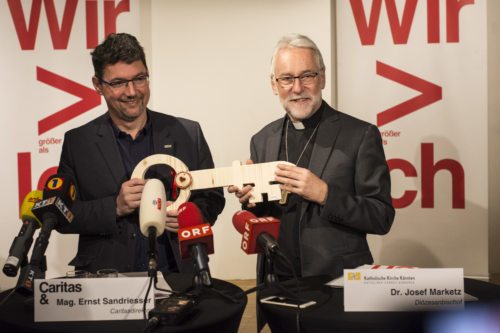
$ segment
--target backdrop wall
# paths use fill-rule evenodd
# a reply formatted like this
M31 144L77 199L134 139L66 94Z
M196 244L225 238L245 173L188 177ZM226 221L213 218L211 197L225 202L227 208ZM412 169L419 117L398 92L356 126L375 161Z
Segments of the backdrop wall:
M0 263L2 267L13 239L21 226L18 217L19 200L32 189L39 187L57 164L64 132L85 123L105 111L105 105L90 92L92 71L89 52L110 31L126 31L137 35L146 48L151 74L152 96L150 107L155 110L200 121L217 167L229 166L233 160L244 161L249 157L249 137L267 123L284 115L278 100L272 93L269 80L269 62L275 43L284 33L297 32L310 36L322 50L329 76L323 98L343 111L377 124L378 113L416 96L420 93L388 78L391 66L440 86L443 98L396 122L379 125L381 131L401 132L400 138L387 136L386 155L390 161L405 160L415 167L418 177L407 177L398 167L393 170L393 197L400 198L409 190L418 194L409 205L398 209L393 231L385 237L369 237L376 263L385 264L411 264L423 267L465 267L467 274L486 276L490 272L500 272L499 211L497 201L500 185L494 174L498 171L499 123L499 57L498 18L493 14L500 10L499 2L478 0L462 9L460 16L460 43L446 43L446 9L440 9L440 43L427 43L426 3L435 4L443 1L417 2L407 44L394 44L386 6L393 1L263 0L245 1L223 0L199 0L31 1L0 1L1 37L7 51L1 54L1 68L4 78L0 84L6 98L0 120L4 127L0 135L3 155L1 180L5 188L1 202ZM215 252L210 261L212 275L221 278L252 278L255 274L255 256L247 256L239 249L241 237L231 224L232 215L240 208L236 199L226 193L227 206L214 227ZM423 150L437 162L445 159L456 160L464 170L464 208L452 207L452 178L447 170L436 172L433 207L425 208L422 197L421 170ZM71 268L66 265L76 252L76 237L53 233L47 253L50 277L59 276ZM362 47L352 4L362 5L368 23L372 6L381 3L376 44ZM0 290L13 286L17 280L0 274ZM403 18L404 2L396 1L396 17ZM50 116L68 108L62 121ZM69 92L69 81L77 83L76 91Z
M2 195L0 212L3 223L0 227L0 264L2 268L10 247L21 226L19 218L19 205L27 193L34 189L41 189L50 175L56 172L64 134L67 130L82 125L101 114L107 109L104 102L94 91L91 80L93 69L89 53L108 33L116 31L127 31L141 36L140 1L84 1L70 0L28 1L12 0L0 2L0 20L3 24L0 30L0 36L5 50L0 56L1 85L4 102L0 118L3 129L1 133L2 169L1 180L5 189ZM71 268L67 264L76 254L76 236L60 234L53 232L46 253L48 264L47 277L63 276ZM17 280L0 273L0 290L13 286Z
M383 136L386 155L391 169L393 203L398 210L396 221L390 233L383 237L371 237L373 248L378 248L378 259L385 264L413 265L423 267L464 267L466 275L488 276L488 174L486 2L402 1L353 1L337 2L338 34L338 96L340 109L378 125Z
M272 92L269 78L271 57L276 43L282 35L292 32L299 32L310 36L322 51L327 69L331 69L330 2L323 0L305 1L301 0L253 1L213 0L208 6L204 0L178 1L153 0L151 13L152 35L152 106L155 110L193 119L200 122L211 149L216 167L230 166L233 160L245 161L250 157L249 146L250 137L266 124L284 115L278 99ZM209 262L214 275L226 278L246 278L255 276L255 256L246 256L240 248L241 236L232 225L232 215L241 208L237 200L226 192L226 206L214 227L215 253ZM324 91L324 97L329 103L331 85L329 83Z

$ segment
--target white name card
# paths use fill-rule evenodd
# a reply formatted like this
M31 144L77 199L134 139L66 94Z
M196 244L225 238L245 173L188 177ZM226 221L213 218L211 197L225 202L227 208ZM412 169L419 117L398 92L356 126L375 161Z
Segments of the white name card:
M73 279L35 279L34 300L35 304L34 311L34 322L60 321L81 321L104 320L132 320L143 319L143 304L149 282L149 277L119 277L115 278L95 278ZM152 288L146 301L146 314L154 307L154 289Z
M424 269L354 269L344 270L344 311L418 311L441 310L462 310L464 306L464 289L463 268Z

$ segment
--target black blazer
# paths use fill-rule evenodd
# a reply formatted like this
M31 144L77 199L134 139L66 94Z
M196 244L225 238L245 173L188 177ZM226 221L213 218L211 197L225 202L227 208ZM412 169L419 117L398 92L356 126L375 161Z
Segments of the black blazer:
M380 133L376 126L335 110L323 102L324 111L314 144L309 169L328 184L328 197L324 205L308 202L303 203L301 211L299 243L300 247L302 276L310 276L326 274L340 276L345 268L353 268L363 264L372 263L373 259L366 238L366 234L385 234L390 230L395 214L392 204L390 176L383 149ZM278 157L285 117L269 124L251 138L251 160L257 163L276 161ZM280 211L277 202L266 205L261 205L254 209L255 213L261 215L269 214L279 218ZM259 258L259 268L263 268L262 258Z
M101 268L115 268L122 272L131 271L133 266L136 238L144 236L135 234L132 223L138 223L138 217L135 213L117 220L116 213L116 199L121 185L127 178L115 137L109 123L109 115L105 114L80 127L69 131L65 135L58 172L62 174L68 174L76 178L77 198L71 209L76 217L70 225L60 226L57 230L62 233L79 234L78 251L76 257L69 263L79 269L83 269L93 272ZM153 131L154 153L172 155L183 161L190 170L214 168L211 153L198 123L187 119L179 118L148 110L148 115L151 119ZM221 188L192 192L190 199L199 206L206 220L213 224L226 203ZM192 263L181 261L178 245L177 234L166 231L177 265L181 271L191 270Z

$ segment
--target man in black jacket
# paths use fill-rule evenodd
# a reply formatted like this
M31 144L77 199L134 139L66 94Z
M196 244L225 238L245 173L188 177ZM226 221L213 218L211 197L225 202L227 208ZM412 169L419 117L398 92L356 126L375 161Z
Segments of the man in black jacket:
M143 49L135 37L124 33L110 35L91 53L95 74L92 80L96 91L105 98L108 110L105 114L78 128L68 131L65 135L58 173L72 175L76 181L77 199L71 208L76 218L71 224L59 227L58 232L79 234L78 253L70 263L78 269L94 272L102 268L114 268L121 272L147 270L147 241L140 231L138 223L138 209L145 180L130 178L132 172L139 161L152 154L168 154L176 157L185 163L189 170L214 168L211 154L200 127L197 122L152 111L147 108L150 95L149 74ZM192 264L181 260L178 245L177 232L178 228L177 209L166 213L165 231L158 239L158 270L169 272L178 271L191 271ZM213 224L224 207L225 200L221 189L192 191L190 199L201 209L206 221ZM177 194L172 185L172 170L163 165L150 168L145 178L159 178L164 182L169 200L174 200Z
M249 185L243 188L230 187L229 192L234 192L242 204L259 216L273 216L281 220L279 240L280 247L291 263L276 258L276 272L279 277L292 278L295 272L299 276L329 275L340 276L344 269L372 263L373 259L366 238L366 234L385 234L390 230L395 214L390 193L391 189L390 176L383 149L380 133L376 126L335 110L322 100L321 92L325 85L325 67L320 51L312 40L303 35L290 35L282 38L276 46L271 65L271 83L273 92L278 95L286 113L284 117L269 124L252 137L250 146L251 160L255 163L281 160L291 162L296 166L279 164L275 177L284 192L290 193L288 203L283 206L274 201L255 205L247 204L253 190ZM264 271L263 258L259 256L259 272L261 279Z

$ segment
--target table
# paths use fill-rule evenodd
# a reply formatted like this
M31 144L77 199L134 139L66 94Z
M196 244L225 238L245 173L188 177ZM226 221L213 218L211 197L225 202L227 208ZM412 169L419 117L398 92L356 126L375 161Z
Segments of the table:
M330 281L331 277L321 276L323 277L305 278L300 281L301 298L316 301L317 305L300 310L300 333L321 332L334 332L338 333L347 332L382 332L386 333L395 332L429 332L429 327L437 320L442 313L436 312L344 312L343 289L325 286L326 282ZM467 302L464 311L472 310L481 306L493 306L500 316L500 286L486 282L465 278L464 283L465 292L478 298L478 302ZM297 332L296 323L297 309L288 307L260 303L262 314L267 321L272 333L287 332L285 333ZM279 293L276 289L270 288L260 292L259 299ZM288 281L282 284L291 291L296 292L296 282Z
M142 333L146 326L145 320L141 320L69 322L34 322L33 305L22 295L15 293L0 307L0 332L14 332L18 333L37 332L91 333ZM192 315L178 326L160 326L154 329L154 333L171 332L237 332L247 301L246 295L238 298L236 304L207 288L201 291L195 310ZM170 286L176 290L183 290L186 286L191 284L192 276L185 274L170 274L165 277ZM213 278L213 288L227 295L235 295L243 292L240 288L228 282ZM8 290L0 294L0 300L4 299L12 290Z

